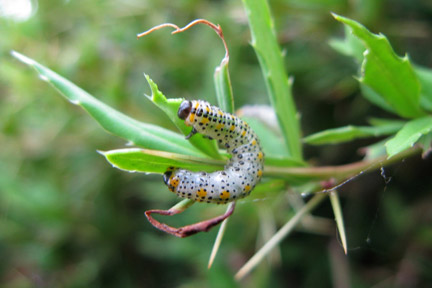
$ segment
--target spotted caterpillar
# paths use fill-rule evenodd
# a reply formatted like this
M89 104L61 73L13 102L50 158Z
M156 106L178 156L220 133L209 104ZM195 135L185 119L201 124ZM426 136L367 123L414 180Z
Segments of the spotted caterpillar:
M247 123L233 115L223 112L220 108L210 105L208 102L200 100L189 101L185 100L181 104L178 111L178 117L185 121L185 125L193 127L192 132L186 137L187 139L196 133L200 133L211 139L216 139L221 146L223 146L232 157L222 171L217 171L212 173L200 172L192 172L184 169L172 168L165 172L163 178L170 191L176 193L179 197L186 198L201 202L214 203L220 204L229 202L248 196L262 177L263 169L264 155L260 146L257 136Z

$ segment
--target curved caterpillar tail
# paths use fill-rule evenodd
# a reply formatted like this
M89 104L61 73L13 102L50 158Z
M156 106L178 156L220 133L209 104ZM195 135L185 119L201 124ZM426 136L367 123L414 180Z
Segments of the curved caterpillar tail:
M197 100L189 101L185 100L181 104L178 111L179 118L185 120L185 125L193 127L192 131L187 137L187 139L197 133L203 134L209 138L217 140L220 146L224 147L232 157L225 166L224 170L211 173L201 172L192 172L184 169L172 168L165 172L163 178L170 191L176 193L179 197L186 198L201 202L214 203L221 204L230 202L247 196L261 179L263 170L264 155L257 136L247 123L235 116L224 112L220 108L210 105L207 101Z

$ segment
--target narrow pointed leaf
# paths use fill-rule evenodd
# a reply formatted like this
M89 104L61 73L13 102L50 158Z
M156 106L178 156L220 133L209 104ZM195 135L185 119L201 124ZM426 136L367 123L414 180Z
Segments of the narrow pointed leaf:
M193 171L205 171L210 172L223 169L224 161L220 161L207 158L203 158L195 157L179 154L153 150L134 148L127 148L125 149L120 149L103 152L100 152L114 167L131 172L157 173L162 174L170 167L181 167L181 168Z
M365 48L361 41L351 33L350 34L350 30L346 25L345 27L345 39L341 40L342 39L333 39L329 41L329 45L334 49L340 53L347 56L354 57L360 64L363 60L363 55Z
M228 63L228 59L224 58L221 64L215 70L214 76L214 80L216 92L216 97L220 108L225 111L232 114L234 113L234 101L231 82L229 72Z
M421 93L420 104L424 110L432 111L432 69L424 68L426 67L415 66L415 72L421 84Z
M371 137L376 137L394 134L404 125L398 121L385 124L378 126L353 126L351 125L343 127L325 130L308 136L304 138L304 142L308 144L315 145L332 144L337 143L341 143L357 139Z
M216 257L218 251L223 239L223 237L225 233L229 218L226 218L221 224L219 228L218 233L215 240L211 253L210 258L209 256L208 269L210 269L211 268ZM231 208L232 210L232 205L234 205L234 202L231 202L227 208L226 212L227 210L228 212Z
M125 115L98 100L71 82L33 60L13 50L12 54L15 58L32 67L39 73L41 79L49 83L73 104L80 106L87 112L107 131L115 135L130 141L135 145L150 149L155 149L197 156L203 156L204 154L191 145L183 136L163 128L149 124L140 122Z
M335 218L336 223L337 225L338 231L340 238L345 254L347 254L347 246L346 235L344 225L343 216L341 207L337 191L332 191L329 196Z
M144 75L152 91L152 96L148 98L162 110L184 135L188 135L191 131L191 127L189 127L184 124L184 120L182 120L178 117L177 113L179 106L183 100L179 98L175 99L167 99L159 89L152 79L148 75ZM196 135L188 140L191 144L204 153L214 158L218 159L222 158L218 151L216 142L205 138L201 135Z
M260 64L271 103L276 112L277 117L289 155L293 158L298 160L302 160L302 151L300 135L300 128L295 105L292 94L292 85L285 71L284 60L278 44L271 15L269 6L266 0L243 0L251 31L252 37L252 45L257 55Z
M289 157L288 150L284 144L284 140L279 136L277 135L259 120L255 118L249 117L240 117L245 121L246 121L258 136L261 145L263 149L266 156L271 157L276 157L280 158L285 157Z
M422 136L418 141L419 145L421 145L422 149L423 149L423 153L422 157L424 158L431 154L432 148L432 133L428 133L428 134Z
M411 147L424 135L431 133L432 129L432 116L427 116L429 117L425 117L413 120L405 124L403 128L391 139L385 144L387 152L389 158L394 156L399 153Z

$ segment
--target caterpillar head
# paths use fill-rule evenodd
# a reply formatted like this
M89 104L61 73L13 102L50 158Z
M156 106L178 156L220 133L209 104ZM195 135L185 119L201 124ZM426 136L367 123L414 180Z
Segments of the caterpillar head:
M189 115L191 111L192 107L192 102L187 100L184 100L181 104L178 110L178 117L183 120L185 120Z
M175 187L177 187L179 183L179 179L177 177L173 177L173 173L175 169L174 167L169 167L167 171L163 174L163 179L164 183L168 186L169 190L174 191Z

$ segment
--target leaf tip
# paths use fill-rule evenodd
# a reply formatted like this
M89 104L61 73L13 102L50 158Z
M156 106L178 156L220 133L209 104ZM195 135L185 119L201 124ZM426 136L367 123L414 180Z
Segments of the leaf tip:
M288 85L292 86L294 83L294 78L295 80L294 76L289 76L288 79Z
M151 101L153 101L153 96L151 95L144 94L145 97Z
M330 12L330 13L334 19L336 19L337 21L341 21L345 18L344 17L339 15L334 12Z
M330 12L331 15L336 19L338 19L336 18L340 16L334 12Z
M50 82L50 80L46 75L40 74L39 75L39 79L45 82ZM30 63L29 65L31 65Z
M386 151L387 155L387 159L389 159L393 157L393 156L397 154L398 153L395 153L393 146L392 148L392 144L391 140L395 139L393 138L391 139L384 144Z
M81 105L81 101L80 101L76 99L68 99L70 103L72 103L74 105L79 106ZM42 76L41 79L43 80L45 79L42 79ZM48 80L47 81L48 83Z
M106 157L107 152L105 151L100 150L96 150L97 153L105 157Z
M33 65L35 62L31 59L24 55L14 50L11 50L11 55L20 61L28 65Z

